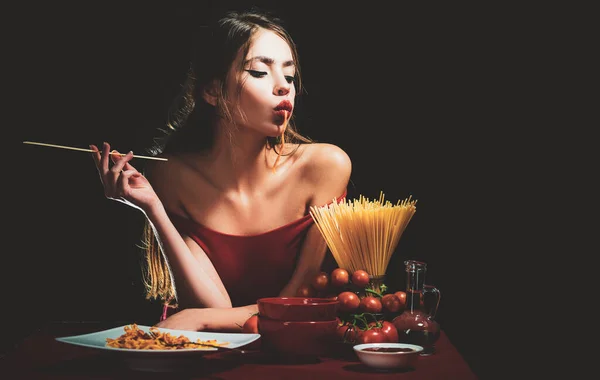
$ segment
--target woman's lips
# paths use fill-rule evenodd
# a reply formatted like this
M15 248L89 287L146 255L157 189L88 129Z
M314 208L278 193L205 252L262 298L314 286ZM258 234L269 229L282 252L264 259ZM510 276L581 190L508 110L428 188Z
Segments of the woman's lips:
M293 107L292 103L288 100L282 100L275 108L274 107L275 111L286 110L289 112L292 112L293 108Z

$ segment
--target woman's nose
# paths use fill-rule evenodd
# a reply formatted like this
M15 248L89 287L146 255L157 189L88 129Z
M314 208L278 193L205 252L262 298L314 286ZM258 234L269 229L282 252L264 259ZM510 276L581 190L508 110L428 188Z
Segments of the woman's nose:
M286 95L290 92L290 88L291 84L287 82L288 81L284 79L282 82L281 80L275 85L274 90L274 94L279 96Z
M289 92L290 91L289 86L281 86L277 88L276 93L276 94L280 96L285 95L287 95Z

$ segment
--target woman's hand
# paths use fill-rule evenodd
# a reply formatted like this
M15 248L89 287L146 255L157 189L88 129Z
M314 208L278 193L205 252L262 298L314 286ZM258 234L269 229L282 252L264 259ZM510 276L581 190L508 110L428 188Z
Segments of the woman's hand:
M174 329L197 331L240 332L242 332L242 327L247 320L253 315L258 313L257 304L232 308L190 308L181 310L155 325L156 327Z
M184 309L175 313L159 323L155 324L155 327L173 329L181 330L200 331L205 330L207 326L204 322L210 313L211 309L197 308L191 308L189 309Z
M122 202L128 205L139 209L146 212L159 202L157 195L146 178L128 162L134 157L132 151L122 157L117 151L110 152L110 145L104 142L101 154L96 145L90 145L90 149L95 151L92 155L99 173L101 181L104 187L104 193L107 198ZM109 156L113 163L112 167L109 167Z

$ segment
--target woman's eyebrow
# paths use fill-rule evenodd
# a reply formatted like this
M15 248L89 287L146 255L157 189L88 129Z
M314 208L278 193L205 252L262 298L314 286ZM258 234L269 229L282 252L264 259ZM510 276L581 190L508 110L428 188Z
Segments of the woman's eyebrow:
M257 56L246 60L245 63L246 64L254 61L258 61L268 65L271 65L275 63L275 60L272 58L264 56ZM285 67L295 66L295 65L293 60L289 60L283 62L282 66Z

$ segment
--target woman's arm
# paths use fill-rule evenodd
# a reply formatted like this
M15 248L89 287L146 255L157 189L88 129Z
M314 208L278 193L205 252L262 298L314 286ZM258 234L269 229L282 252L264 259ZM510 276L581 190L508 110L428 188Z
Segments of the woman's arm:
M180 289L184 295L186 303L196 306L224 308L231 307L231 302L219 276L201 248L190 239L186 242L176 229L168 216L161 200L148 179L133 167L129 162L133 157L132 151L123 157L110 154L110 144L104 143L101 153L96 146L90 145L91 149L95 151L92 155L97 167L106 197L126 204L142 211L148 219L168 260L171 269L177 278L177 284L181 284ZM164 166L158 167L160 175L165 175L164 171L169 169ZM109 161L114 163L110 168Z
M146 214L154 230L161 248L167 257L170 268L176 280L178 303L183 307L197 307L232 308L230 298L216 270L204 251L191 239L187 237L182 237L169 218L162 204L158 202Z
M156 327L186 330L197 331L204 331L202 330L225 332L240 332L245 321L258 311L257 304L232 308L192 308L184 309L170 316L166 319L156 324Z

